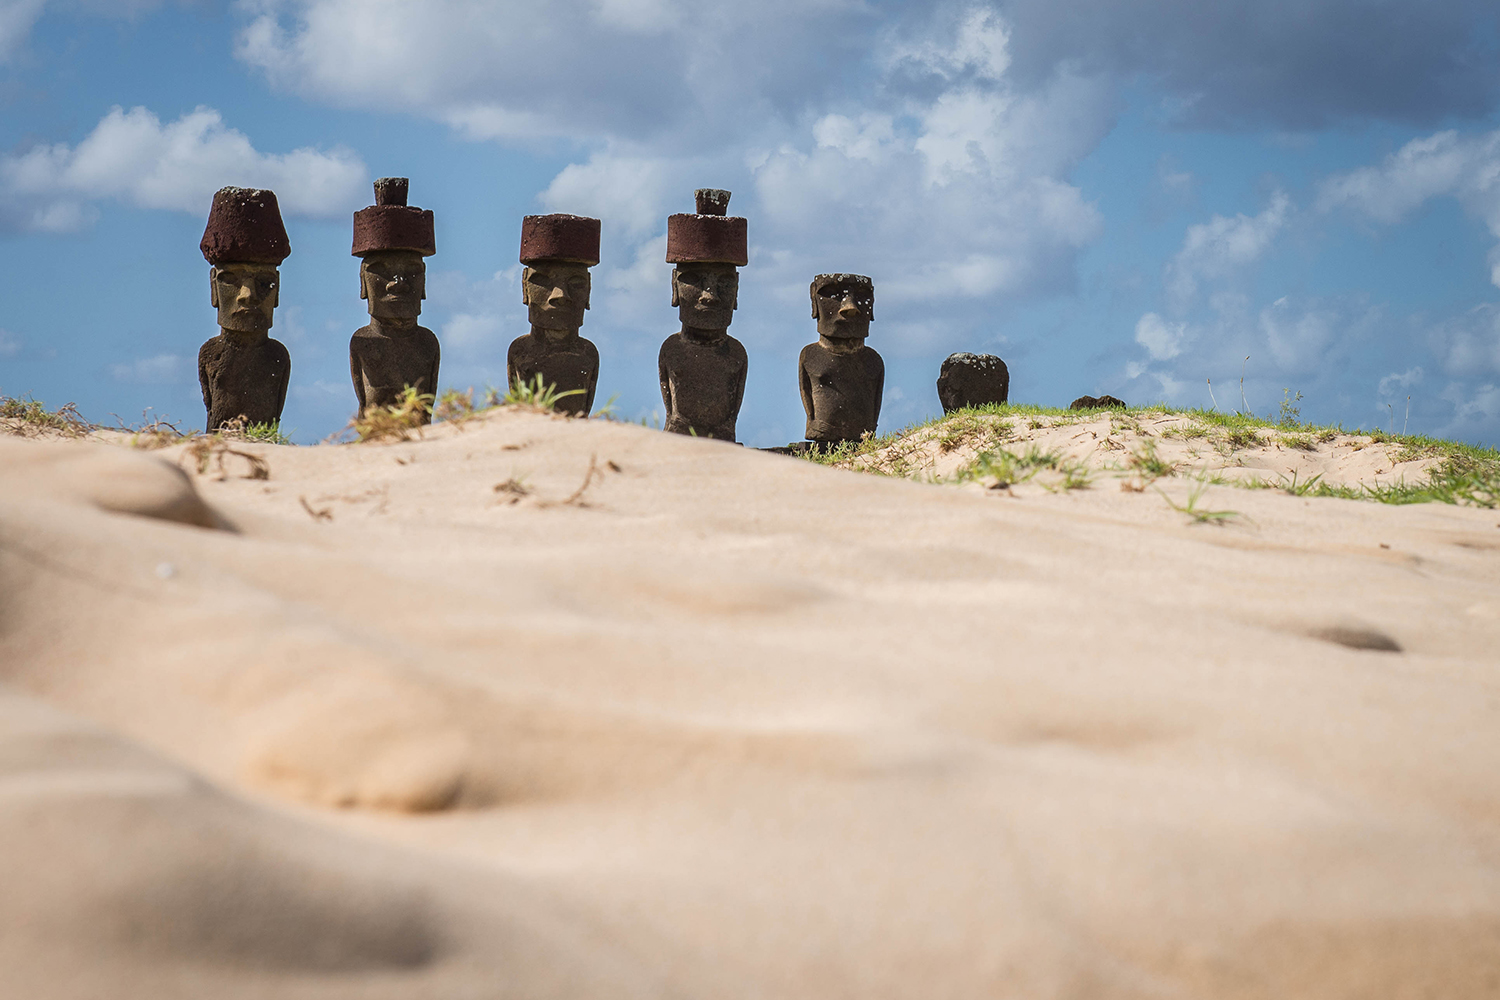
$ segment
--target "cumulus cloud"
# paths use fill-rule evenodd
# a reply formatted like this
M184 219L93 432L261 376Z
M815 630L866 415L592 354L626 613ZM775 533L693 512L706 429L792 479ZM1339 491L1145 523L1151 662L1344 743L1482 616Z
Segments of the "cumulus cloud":
M1486 303L1472 308L1464 313L1432 326L1427 333L1427 344L1438 359L1444 372L1455 377L1466 378L1500 375L1500 305Z
M1500 241L1500 130L1475 134L1463 134L1449 130L1413 140L1380 163L1331 177L1321 185L1317 205L1322 211L1345 207L1384 224L1397 223L1432 198L1449 196L1458 200L1467 213L1483 221L1493 236ZM1500 245L1490 252L1491 282L1500 287Z
M214 191L228 184L275 189L285 215L336 216L359 206L367 176L365 165L348 150L322 151L306 147L283 154L259 153L244 134L226 126L217 110L201 107L167 124L143 106L125 110L115 106L78 145L39 145L23 153L0 156L0 227L40 231L69 231L88 225L98 213L92 203L111 198L140 207L205 214Z
M81 13L90 17L104 16L118 18L130 18L160 6L160 0L65 0L61 2L45 0L0 0L0 63L4 63L19 50L48 6Z
M1483 117L1500 104L1500 61L1495 60L1494 39L1500 16L1492 0L1317 0L1124 0L1001 0L998 6L1013 28L1015 42L1013 72L1022 86L1048 77L1058 65L1071 63L1086 71L1145 80L1170 99L1170 113L1180 124L1301 130L1320 128L1354 116L1426 126L1454 116Z
M1262 257L1285 226L1292 209L1290 200L1284 192L1276 191L1263 211L1253 217L1240 213L1232 217L1214 215L1208 222L1189 226L1182 247L1166 267L1166 284L1169 298L1178 309L1187 308L1203 279L1223 279L1234 275Z
M1011 45L1001 50L983 33L964 33L952 48L921 38L883 45L884 26L973 16L962 7L936 0L883 9L849 0L767 0L753 5L721 0L562 0L547 4L466 0L240 0L248 19L238 53L279 83L336 102L410 109L493 136L574 136L582 132L638 137L675 129L687 118L726 108L794 113L827 97L870 52L880 50L888 85L954 83L973 65L1011 74L1023 91L1042 84L1067 65L1084 74L1148 80L1165 95L1182 123L1308 129L1353 116L1423 125L1454 116L1483 117L1500 96L1500 66L1492 53L1497 11L1487 0L1320 0L1223 0L1000 0L981 9L1008 24ZM703 135L723 135L727 124L710 114L700 120Z
M1164 320L1159 314L1153 312L1143 315L1137 323L1135 331L1135 339L1138 344L1145 347L1150 357L1155 360L1169 360L1181 354L1184 344L1189 338L1189 331L1186 323L1179 322L1175 323Z
M110 375L115 381L128 383L149 384L172 384L193 381L195 374L191 360L184 356L173 354L161 354L152 357L136 359L127 363L118 363L110 366Z

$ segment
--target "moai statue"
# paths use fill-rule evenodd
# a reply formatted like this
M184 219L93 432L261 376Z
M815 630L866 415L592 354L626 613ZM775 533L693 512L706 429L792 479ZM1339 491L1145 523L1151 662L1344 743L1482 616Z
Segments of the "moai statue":
M682 329L664 340L659 353L659 381L666 413L665 430L734 442L738 414L742 403L748 367L746 348L727 331L737 307L738 267L747 264L747 220L726 215L731 192L704 188L695 193L696 214L676 214L669 217L666 261L675 265L672 275L672 304L678 308Z
M978 355L960 352L951 354L942 364L937 382L937 392L945 413L976 406L1005 403L1008 399L1009 378L1008 369L1001 357L987 354Z
M437 393L440 347L435 333L417 323L425 293L425 257L436 253L433 211L407 206L408 178L384 178L374 181L375 204L354 213L352 255L360 257L360 297L366 300L371 323L354 332L350 342L350 371L360 413L371 407L387 407L398 403L408 385L424 395ZM431 421L430 409L422 417L423 424Z
M201 345L197 364L209 432L241 418L249 425L279 422L287 394L291 363L286 346L268 336L278 299L279 265L291 252L274 191L226 187L215 193L200 249L210 266L211 302L217 308L220 333Z
M531 386L539 374L544 385L554 385L556 392L583 391L558 400L556 411L585 417L592 411L599 371L599 354L595 345L578 334L590 302L591 277L588 269L599 262L600 220L564 214L524 217L519 260L526 265L523 275L523 302L528 308L531 331L511 342L507 358L507 381L513 387L518 382Z
M799 358L799 385L807 420L805 437L815 443L830 445L859 439L864 433L875 433L883 395L884 363L878 353L864 344L873 318L874 290L869 276L835 273L815 276L810 287L813 317L817 318L818 341L803 348Z

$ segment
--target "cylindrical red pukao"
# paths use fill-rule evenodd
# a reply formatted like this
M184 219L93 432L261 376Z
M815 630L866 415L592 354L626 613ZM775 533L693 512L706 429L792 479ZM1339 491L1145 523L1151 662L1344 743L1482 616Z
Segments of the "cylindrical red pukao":
M523 220L519 258L522 263L529 265L536 261L549 260L568 261L594 266L599 262L601 223L599 219L559 213L546 215L526 216Z
M290 243L280 214L276 196L273 191L228 186L220 189L214 195L200 249L206 260L216 266L239 263L256 263L278 265L291 253Z
M354 213L352 255L361 257L377 251L406 250L429 256L436 254L433 211L407 206L408 179L404 178L381 178L374 182L376 204Z
M695 193L697 214L672 214L668 219L666 262L672 263L723 263L743 266L748 263L748 245L747 220L742 217L730 217L726 215L730 192L718 189L701 189Z

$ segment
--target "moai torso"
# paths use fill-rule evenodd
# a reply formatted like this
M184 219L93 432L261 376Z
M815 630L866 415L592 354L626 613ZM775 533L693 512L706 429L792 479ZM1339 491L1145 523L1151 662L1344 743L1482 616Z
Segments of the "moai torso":
M679 332L664 340L659 355L659 374L662 396L667 415L665 431L731 441L736 440L736 421L743 397L748 367L747 353L741 342L727 334L708 342Z
M575 334L560 341L534 331L515 339L509 347L507 358L507 382L513 388L519 380L523 385L532 386L540 375L543 386L554 386L557 393L582 389L582 395L571 395L558 400L555 410L577 416L586 416L592 411L599 371L599 355L596 346L590 341Z
M805 438L820 443L834 443L858 439L866 432L873 434L877 427L883 391L884 365L878 353L862 343L852 351L834 351L820 342L805 346L799 357L799 377L801 393L807 416Z
M356 331L350 341L351 376L361 411L369 407L386 407L398 404L409 385L422 395L436 394L440 359L439 340L432 331L419 325L393 334L368 325Z
M268 336L256 334L247 335L222 332L201 345L198 365L201 391L207 412L207 430L213 431L241 416L251 425L277 423L280 419L285 401L291 366L289 353L284 345Z

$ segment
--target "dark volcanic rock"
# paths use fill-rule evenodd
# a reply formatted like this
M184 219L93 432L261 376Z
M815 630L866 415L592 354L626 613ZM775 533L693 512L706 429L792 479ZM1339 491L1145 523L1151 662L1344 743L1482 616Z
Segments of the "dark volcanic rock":
M1074 400L1069 406L1069 410L1077 410L1103 408L1127 408L1127 404L1123 401L1110 395L1105 395L1098 397L1084 395Z

